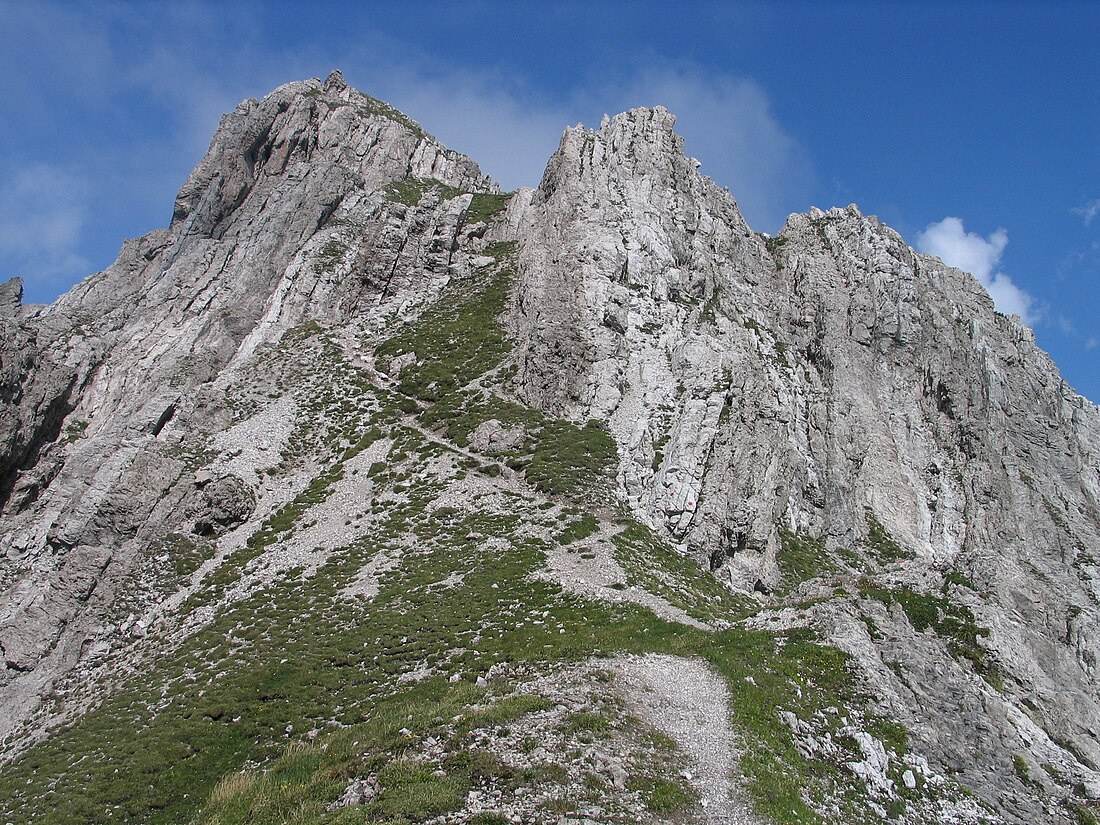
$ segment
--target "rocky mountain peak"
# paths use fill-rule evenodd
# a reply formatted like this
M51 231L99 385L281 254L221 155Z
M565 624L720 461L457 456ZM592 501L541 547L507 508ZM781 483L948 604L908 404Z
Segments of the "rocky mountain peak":
M323 91L331 93L338 94L343 92L349 88L340 69L333 69L327 77L323 85Z
M248 99L221 120L206 155L186 181L177 197L171 225L185 234L218 235L227 231L226 221L259 183L268 178L285 176L304 181L308 169L308 185L342 193L357 187L377 187L409 177L430 178L467 191L496 191L496 185L468 158L443 147L413 121L388 105L348 86L337 69L322 83L317 78L283 85L258 102Z
M338 71L246 100L222 119L209 150L180 192L171 226L126 243L117 261L46 308L19 308L19 281L0 285L0 822L223 821L228 810L275 822L284 813L409 821L639 822L978 823L1087 823L1100 799L1100 659L1100 410L1072 393L1020 323L998 314L977 281L913 251L899 234L854 206L792 215L776 238L751 231L729 193L698 172L665 108L636 109L565 131L538 188L502 195L472 160L445 148L399 111L348 86Z
M635 108L611 117L604 116L599 129L589 129L581 125L565 128L558 149L550 160L536 195L536 201L552 198L563 182L571 189L581 188L595 192L620 191L627 181L632 181L650 196L657 197L666 193L671 197L697 186L699 161L685 157L683 139L674 130L676 117L663 107Z
M637 144L644 144L650 151L658 153L667 152L674 155L683 153L683 139L675 133L674 128L677 117L662 106L654 107L637 107L609 117L604 115L597 133L604 142L611 146L613 151L631 153Z

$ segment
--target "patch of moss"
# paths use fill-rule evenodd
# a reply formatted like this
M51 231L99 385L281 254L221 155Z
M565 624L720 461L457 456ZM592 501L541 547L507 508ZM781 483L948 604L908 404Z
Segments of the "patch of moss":
M471 203L464 218L465 224L472 224L480 222L489 222L506 207L513 193L475 193L472 198Z
M989 635L989 630L978 625L972 611L963 605L955 604L945 598L919 593L908 587L889 589L865 582L861 586L861 594L879 601L888 606L896 602L902 607L911 625L920 632L930 628L947 641L948 648L954 655L971 661L978 673L999 689L1002 677L999 670L979 644L978 639Z
M590 513L584 513L578 518L570 522L555 538L560 545L567 545L584 539L599 531L599 520Z
M1025 782L1030 781L1030 774L1028 764L1025 758L1019 754L1013 754L1012 759L1013 769L1018 778Z
M914 559L914 553L901 545L894 539L869 508L866 512L868 527L868 549L879 562L887 564Z
M332 271L345 257L349 249L347 243L336 238L332 238L325 242L318 252L313 265L315 273L320 274Z
M419 138L427 138L428 136L421 126L398 110L386 103L363 93L358 93L355 99L356 110L363 115L380 115L403 126Z
M510 349L498 318L504 308L513 274L507 267L497 270L478 290L466 287L465 294L454 296L444 295L437 305L377 348L376 356L386 364L401 353L415 352L418 360L401 371L399 390L404 394L429 402L436 402L496 366Z
M952 570L944 574L944 591L950 585L961 587L977 592L977 589L972 580L962 572L956 570Z
M539 492L550 495L569 495L586 499L597 489L605 489L617 466L617 444L601 423L593 420L582 427L564 421L550 420L544 424L535 443L531 460L525 471L526 480Z
M620 523L621 529L612 539L616 560L627 575L627 585L634 585L660 596L692 617L704 622L735 621L744 617L753 610L747 600L732 593L692 559L679 552L657 537L649 527L630 518L623 518Z
M1078 825L1098 825L1100 822L1100 807L1094 803L1087 803L1075 801L1070 801L1067 804Z
M837 570L836 565L830 558L823 540L806 535L794 534L782 528L779 532L780 546L776 559L780 574L780 593L788 593L802 583Z
M438 190L441 200L449 200L461 194L460 190L432 178L420 178L410 177L386 185L383 190L387 199L410 207L418 205L427 191Z
M627 787L640 794L646 806L652 813L662 816L668 816L687 811L696 802L696 795L691 787L683 780L674 779L646 774L632 777L628 780Z
M72 443L80 439L84 434L87 428L89 422L81 419L74 419L66 422L64 433L64 443Z

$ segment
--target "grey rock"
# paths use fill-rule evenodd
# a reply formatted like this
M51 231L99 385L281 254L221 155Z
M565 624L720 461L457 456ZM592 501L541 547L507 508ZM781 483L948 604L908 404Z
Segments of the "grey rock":
M377 776L372 775L364 779L355 779L350 782L339 799L327 805L326 810L333 811L342 808L367 804L373 800L381 791Z
M14 277L0 284L0 315L11 317L17 314L22 306L23 290L23 282L21 278Z
M614 762L608 766L608 772L612 780L612 784L619 789L626 789L629 779L629 774L620 762Z
M390 361L389 368L390 375L394 377L399 377L402 371L407 367L417 362L417 357L415 352L408 352L394 358Z
M220 534L246 521L255 509L256 502L254 490L241 479L231 474L199 484L199 497L191 512L194 519L193 532L202 535Z
M475 451L488 454L497 454L506 452L519 448L527 439L527 432L520 426L509 427L496 419L491 419L479 425L470 436L470 448Z
M155 564L164 542L204 534L225 551L298 493L329 457L311 439L307 408L270 400L287 387L271 354L308 350L310 323L328 330L378 385L419 363L411 351L376 365L369 348L436 302L446 285L493 265L488 243L517 243L517 282L505 317L516 372L503 389L551 417L604 422L618 446L617 487L623 505L657 534L765 608L752 622L771 629L810 623L850 655L861 685L883 713L906 724L913 750L901 782L952 773L1008 821L1058 821L1038 791L1012 774L1012 755L1059 767L1050 794L1100 796L1100 701L1096 693L1100 605L1100 409L1069 389L1027 328L1000 314L974 278L912 250L896 232L854 207L792 215L775 239L752 232L731 196L697 171L665 109L637 109L607 119L598 130L567 128L538 188L514 193L499 222L466 224L474 194L498 191L473 161L443 147L402 114L351 88L337 71L325 79L291 83L224 116L205 156L178 193L170 226L125 243L116 262L46 307L24 305L18 278L0 287L0 745L8 759L103 695L96 676L120 661L134 667L160 641L154 620L187 590L131 592L122 586L132 572ZM871 579L965 607L988 632L961 658L951 640L913 624L903 608L869 599L830 600L803 612L783 608L783 544L793 534L814 540L831 565L828 580L801 585L808 600ZM889 794L888 756L873 735L851 728L860 753L850 770ZM472 453L512 452L529 434L493 419L473 430ZM358 517L370 487L350 484L330 515ZM778 711L806 753L828 749L793 713ZM88 696L57 711L47 698L63 682ZM897 559L875 555L874 524L893 539ZM269 477L287 456L300 461L301 478ZM356 779L344 796L361 800L374 786ZM148 599L132 610L123 598Z

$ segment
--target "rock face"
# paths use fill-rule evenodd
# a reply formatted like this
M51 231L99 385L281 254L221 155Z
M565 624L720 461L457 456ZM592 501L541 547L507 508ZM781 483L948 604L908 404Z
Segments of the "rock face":
M255 509L255 495L251 487L240 478L230 475L211 480L204 475L195 481L200 490L200 495L192 511L195 522L192 532L201 535L209 535L223 532L246 521Z
M510 350L501 367L468 376L461 392L495 394L514 406L469 425L458 411L416 418L416 429L469 462L488 460L502 491L526 478L546 494L535 437L554 420L597 422L611 435L617 501L637 521L754 605L744 628L784 632L810 626L848 655L873 712L907 727L914 756L892 779L888 751L852 720L842 736L856 744L847 756L816 720L784 711L774 720L801 753L847 761L878 799L920 793L948 774L980 798L985 816L1020 821L1066 822L1100 784L1099 594L1095 580L1100 549L1100 408L1074 394L1023 324L995 312L989 296L970 275L914 252L895 232L854 207L794 214L774 239L751 231L729 195L684 154L665 109L638 109L605 119L599 129L567 128L538 188L504 196L472 161L441 146L396 110L348 87L339 73L286 86L223 117L206 156L178 193L170 227L125 244L118 260L47 307L23 306L18 280L0 285L0 735L8 760L30 750L49 727L74 721L111 691L97 682L107 666L138 671L160 647L180 644L209 619L211 607L194 607L202 586L235 553L270 546L286 512L320 513L277 548L256 552L281 575L317 568L382 498L372 478L386 452L340 462L340 475L325 476L334 450L353 450L360 432L338 417L316 418L336 397L362 391L359 407L394 405L410 419L444 408L446 374L431 379L431 362L476 341L467 361L447 368L462 372L495 346L482 323L455 326L440 348L420 339L380 357L403 323L459 311L440 297L454 284L479 283L496 271L509 290L498 295ZM332 805L365 805L386 791L357 778ZM303 363L337 371L340 381L312 395ZM171 556L181 576L168 583L142 572ZM372 588L404 550L371 560ZM161 638L147 630L166 621L181 629ZM316 501L317 478L338 492Z
M1098 764L1095 549L1100 543L1100 410L1067 387L1026 326L997 312L976 279L911 250L896 233L852 207L792 215L777 238L764 238L748 230L733 202L683 156L671 115L658 108L619 114L596 131L569 129L520 221L522 273L513 325L521 344L521 393L533 403L578 419L606 420L620 447L620 485L635 511L741 590L780 587L782 534L812 534L832 549L868 546L874 526L892 536L906 556L890 575L915 588L955 571L973 584L955 592L993 632L982 644L1013 676L1005 691L937 688L933 672L893 680L892 690L931 715L960 711L958 690L986 706L980 720L933 735L935 746L962 771L975 753L994 758L1007 745L1023 752L1034 723L1093 766ZM892 652L908 671L909 621L884 619L906 640ZM990 705L998 706L995 741L988 739ZM885 656L872 664L886 678ZM851 625L851 615L830 618Z
M231 371L261 345L308 319L375 313L381 318L429 300L450 274L450 257L470 195L443 202L431 194L408 205L385 199L384 186L425 177L468 191L496 191L472 161L439 145L410 120L375 100L350 89L336 71L323 83L308 81L284 85L259 102L247 99L222 120L206 156L181 189L170 227L126 244L116 264L82 283L49 307L18 307L19 282L4 286L0 363L4 410L0 423L0 501L6 505L0 585L8 590L0 607L0 644L8 669L1 672L0 737L8 736L23 719L16 706L34 705L43 685L72 667L87 639L95 637L112 587L151 540L180 528L181 512L195 512L203 530L217 532L249 513L247 483L218 480L198 488L187 477L178 432L224 428L227 412L221 398ZM370 261L357 261L365 248Z

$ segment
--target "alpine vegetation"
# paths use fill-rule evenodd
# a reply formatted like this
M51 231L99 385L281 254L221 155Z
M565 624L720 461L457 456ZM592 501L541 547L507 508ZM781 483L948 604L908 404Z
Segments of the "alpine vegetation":
M976 278L911 249L897 233L853 206L793 214L775 238L752 231L731 195L698 172L664 108L636 109L564 133L537 189L502 192L472 160L446 148L398 110L353 89L336 72L245 101L223 118L206 155L179 192L170 226L126 243L117 261L47 306L23 305L18 279L0 289L0 823L552 823L1095 823L1100 815L1100 568L1100 410L1067 386L1020 319L1000 314Z

